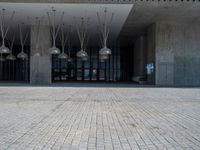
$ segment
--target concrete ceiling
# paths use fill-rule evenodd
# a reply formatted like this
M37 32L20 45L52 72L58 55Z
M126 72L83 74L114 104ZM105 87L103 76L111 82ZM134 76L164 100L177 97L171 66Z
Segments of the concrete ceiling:
M127 20L126 21L120 33L120 37L126 41L131 41L131 42L137 37L142 34L146 34L147 28L154 23L159 22L177 22L192 23L196 23L196 22L200 23L200 4L199 0L56 0L58 1L52 0L10 0L8 1L10 2L22 2L30 4L31 3L37 2L43 4L41 3L46 3L53 4L53 5L62 3L61 6L65 3L77 3L81 5L86 3L93 4L102 4L108 6L110 6L107 4L125 4L128 9L128 5L132 6L134 3L134 7L132 8L128 18L123 18ZM7 0L0 0L6 2ZM119 13L119 10L115 11Z
M138 36L142 34L145 34L148 27L154 23L159 22L175 22L194 23L199 22L200 24L200 2L196 1L145 1L139 1L134 3L134 9L132 9L126 22L122 30L121 31L120 36L126 39L133 39Z
M14 19L12 23L12 27L16 30L18 30L17 28L19 23L24 22L25 24L29 24L33 25L35 20L35 17L39 17L43 18L43 24L48 24L47 12L51 12L53 6L56 11L56 24L58 25L60 22L60 17L63 11L65 13L63 21L64 25L65 23L66 29L70 24L73 28L73 35L76 36L76 42L77 40L77 35L75 27L76 27L74 18L76 18L78 24L81 20L80 17L90 18L88 30L90 35L90 39L89 44L93 45L94 44L96 45L100 43L98 37L98 30L97 25L98 27L97 13L98 11L103 20L104 9L107 8L108 12L108 18L110 18L112 12L113 14L114 12L114 17L113 22L111 27L110 38L109 37L110 43L114 43L116 40L129 14L133 6L133 4L125 4L121 5L117 4L74 4L71 3L65 4L40 3L0 3L0 9L5 8L6 10L6 17L10 16L13 10L14 11L16 12ZM29 17L29 19L26 18Z

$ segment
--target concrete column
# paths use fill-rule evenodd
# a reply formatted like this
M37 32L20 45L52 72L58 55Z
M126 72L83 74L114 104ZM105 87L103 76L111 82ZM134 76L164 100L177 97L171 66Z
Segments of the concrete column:
M200 50L200 24L188 23L172 23L160 22L156 24L156 43L155 41L156 47L155 51L156 53L156 85L181 85L200 86Z
M40 28L39 41L38 46L39 44L39 51L41 54L41 56L31 56L30 59L30 83L33 84L51 84L52 80L51 77L51 73L52 63L51 56L48 51L51 45L51 41L50 30L49 26L41 26ZM34 54L36 45L34 41L35 37L34 31L37 31L37 27L36 26L32 26L31 29L31 54Z
M173 35L174 29L168 25L164 25L164 26L159 23L157 23L156 26L156 84L159 85L174 85L174 59L173 44L172 44L175 39L174 40ZM177 38L181 38L179 37L177 36Z
M135 41L134 46L134 76L145 76L146 74L146 68L145 70L146 62L146 40L145 36L141 36Z

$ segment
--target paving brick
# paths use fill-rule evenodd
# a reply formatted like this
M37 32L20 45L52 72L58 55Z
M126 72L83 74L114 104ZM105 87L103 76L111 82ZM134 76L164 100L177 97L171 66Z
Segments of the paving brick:
M67 150L69 149L74 150L78 149L83 150L92 149L107 150L120 149L127 150L131 149L150 150L185 150L200 149L200 88L153 88L149 87L141 88L130 88L103 87L99 88L85 87L61 87L57 86L47 87L12 87L0 86L0 149L15 150Z

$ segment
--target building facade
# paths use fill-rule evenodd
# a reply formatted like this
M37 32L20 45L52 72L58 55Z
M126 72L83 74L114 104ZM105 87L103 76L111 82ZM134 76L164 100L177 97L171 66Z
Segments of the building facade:
M28 59L24 60L19 59L2 61L0 63L0 78L2 82L18 81L23 82L29 82L32 84L50 84L54 82L86 81L97 82L127 82L166 86L200 86L200 14L199 16L200 5L199 1L195 0L144 0L78 0L74 1L66 0L53 1L49 0L32 0L28 1L22 0L17 0L9 1L3 0L0 4L0 9L13 10L19 13L12 22L13 30L19 30L15 28L23 16L24 19L27 13L31 19L36 16L42 17L46 11L51 10L51 7L55 7L58 12L66 11L67 15L72 16L81 17L82 12L87 12L83 15L89 15L92 20L90 24L94 26L91 30L92 34L87 47L87 52L89 56L87 61L82 61L75 56L80 47L75 30L72 36L72 45L69 52L74 61L70 62L58 58L58 55L51 55L48 50L51 46L52 41L51 28L48 23L44 21L39 30L39 39L38 43L41 56L35 56L31 55L35 50L35 45L34 40L36 35L34 34L37 29L36 24L30 23L26 29L29 33L28 41L25 45L25 51L28 55ZM111 36L108 44L112 51L112 53L107 60L102 62L99 58L99 50L101 47L98 40L93 39L96 35L95 20L97 7L99 11L106 6L110 10L114 10L115 20L111 26ZM13 53L16 57L21 49L18 35L13 47ZM58 38L57 45L61 50L60 40ZM0 54L6 58L7 54ZM69 19L68 24L74 21ZM12 31L9 35L8 37L12 37ZM70 10L70 7L76 9Z

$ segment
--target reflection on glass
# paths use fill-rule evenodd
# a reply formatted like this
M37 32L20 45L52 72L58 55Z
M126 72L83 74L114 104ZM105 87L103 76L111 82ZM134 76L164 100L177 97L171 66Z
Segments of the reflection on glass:
M99 77L100 75L99 80L105 80L105 70L100 69L100 73Z
M92 80L97 80L97 69L93 69L92 72Z
M121 62L119 54L114 53L110 56L108 60L102 63L99 62L98 52L94 50L91 50L91 55L89 55L88 61L84 62L80 60L82 59L77 59L70 63L65 60L60 60L58 59L58 55L53 55L52 70L53 79L57 80L66 81L70 80L71 81L77 81L75 80L82 81L82 80L89 81L99 81L97 80L103 81L107 80L108 81L113 81L120 80L121 74ZM77 56L74 50L74 54L71 55L73 58ZM54 69L58 69L57 71Z
M90 80L90 70L88 69L84 69L84 80Z
M77 80L82 80L82 69L77 69Z

